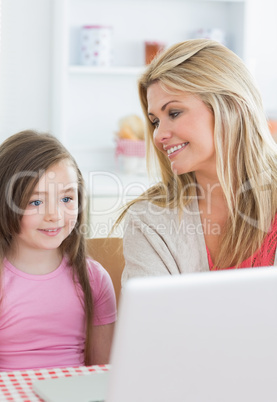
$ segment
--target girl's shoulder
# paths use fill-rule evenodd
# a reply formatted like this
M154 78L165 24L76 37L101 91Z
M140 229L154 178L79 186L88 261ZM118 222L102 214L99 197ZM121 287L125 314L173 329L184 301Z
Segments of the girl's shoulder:
M96 285L102 286L106 283L111 281L110 275L109 275L107 271L99 262L95 260L88 256L86 260L87 264L87 268L90 282L95 286Z
M86 260L89 277L94 279L96 278L100 278L106 274L107 272L103 266L97 261L90 257L87 257Z
M98 262L89 257L86 259L89 278L89 279L93 293L94 299L97 300L104 294L114 294L113 286L111 278L109 274L105 268Z

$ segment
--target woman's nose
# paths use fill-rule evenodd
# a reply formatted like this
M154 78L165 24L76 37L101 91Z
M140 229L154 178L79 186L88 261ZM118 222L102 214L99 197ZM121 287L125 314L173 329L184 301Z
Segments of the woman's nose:
M172 135L170 128L169 129L168 125L162 124L160 123L158 127L155 129L154 136L154 141L157 143L163 143L170 139Z

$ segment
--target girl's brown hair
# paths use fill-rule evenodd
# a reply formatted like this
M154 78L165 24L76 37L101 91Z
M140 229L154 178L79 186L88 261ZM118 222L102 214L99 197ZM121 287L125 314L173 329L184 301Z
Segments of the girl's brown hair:
M70 234L62 243L60 247L62 254L67 256L73 271L73 279L75 283L79 283L83 292L84 306L86 322L85 365L91 364L90 358L93 306L91 288L88 276L86 262L86 245L84 236L81 230L85 220L85 204L84 181L76 162L72 156L56 137L46 133L41 133L31 130L27 130L18 133L10 137L3 142L0 147L0 204L2 208L0 210L0 261L2 261L12 246L14 236L20 233L21 224L21 220L32 193L36 185L47 169L59 162L66 159L72 164L76 171L78 182L78 215L76 225Z

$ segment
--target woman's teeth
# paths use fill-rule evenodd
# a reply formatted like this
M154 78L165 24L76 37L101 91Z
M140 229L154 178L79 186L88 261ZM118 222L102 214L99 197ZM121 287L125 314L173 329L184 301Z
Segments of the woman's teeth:
M184 143L177 146L171 147L171 148L167 150L167 154L169 155L178 150L184 147L189 143L187 142Z

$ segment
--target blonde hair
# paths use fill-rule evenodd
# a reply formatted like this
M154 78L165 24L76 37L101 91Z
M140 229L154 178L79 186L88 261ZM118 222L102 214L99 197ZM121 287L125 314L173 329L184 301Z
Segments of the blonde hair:
M159 164L161 175L161 182L130 203L127 208L135 202L147 199L162 207L172 208L176 206L180 208L190 202L195 194L195 177L193 172L176 176L172 172L168 158L154 146L153 139L154 128L148 117L147 88L158 81L164 90L171 92L185 91L197 95L214 113L214 137L216 152L218 178L226 198L229 212L229 218L224 231L215 265L222 268L238 264L251 255L260 247L274 217L277 209L276 187L277 183L277 147L270 134L260 94L251 75L240 58L226 47L214 41L203 39L186 40L173 46L153 60L139 80L138 86L140 99L146 122L147 159L149 164L150 155L155 154ZM125 211L119 219L124 216Z
M81 228L84 222L86 213L84 206L85 197L84 188L84 182L80 171L75 160L72 156L57 138L47 133L41 133L31 130L27 130L18 133L5 140L0 146L0 226L0 259L1 263L12 245L14 236L20 232L21 228L21 219L35 187L38 182L47 169L59 162L63 160L69 160L76 172L78 181L78 213L77 222L73 230L70 234L62 243L60 247L62 254L67 256L72 267L74 281L79 283L83 292L84 307L86 322L85 364L91 364L90 357L92 326L93 304L90 284L87 271L86 258L86 243Z

